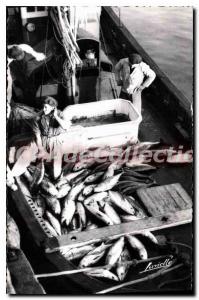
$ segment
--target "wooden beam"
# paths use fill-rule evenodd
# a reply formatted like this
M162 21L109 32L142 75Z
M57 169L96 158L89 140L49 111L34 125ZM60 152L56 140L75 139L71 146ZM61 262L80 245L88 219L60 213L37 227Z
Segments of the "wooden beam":
M123 236L127 234L138 234L145 230L154 231L189 223L192 221L192 209L187 209L185 210L177 211L173 213L168 213L164 215L153 217L148 217L127 223L123 223L118 225L107 226L102 228L99 228L88 231L84 231L77 233L69 233L65 235L60 236L47 239L45 244L46 248L46 252L50 253L56 251L61 247L66 246L79 246L88 244L104 240L116 238Z

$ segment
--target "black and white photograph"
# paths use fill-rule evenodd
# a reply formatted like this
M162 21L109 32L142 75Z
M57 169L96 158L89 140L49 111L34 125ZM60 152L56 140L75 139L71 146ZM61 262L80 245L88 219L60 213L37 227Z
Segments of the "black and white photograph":
M6 222L6 295L104 295L108 296L119 295L193 295L195 290L194 219L194 127L194 22L195 8L191 6L134 5L134 1L129 5L91 5L75 5L67 1L58 7L52 0L49 6L4 6L6 17L6 43L3 50L6 54L6 70L4 79L6 86L6 101L1 100L6 109Z

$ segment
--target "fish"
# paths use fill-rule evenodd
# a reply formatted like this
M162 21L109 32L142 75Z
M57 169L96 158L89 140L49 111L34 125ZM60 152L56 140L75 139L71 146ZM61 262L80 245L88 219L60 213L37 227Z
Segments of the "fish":
M81 181L85 181L85 177L86 179L91 172L89 169L84 169L82 173L70 181L71 184L74 185L80 182Z
M84 191L82 191L79 195L77 199L77 201L82 202L85 200L85 197L82 192Z
M152 243L157 244L158 244L158 241L154 235L155 234L153 234L149 231L147 230L145 230L140 233L139 234L143 236L148 238Z
M23 174L24 177L28 182L29 183L31 184L33 181L33 177L28 170L27 168L26 170Z
M129 243L133 249L137 250L139 255L141 259L147 259L148 257L147 251L146 250L143 244L135 237L130 235L126 235L126 237Z
M69 191L71 190L71 186L67 183L63 185L58 190L57 200L58 199L60 199L68 195Z
M148 164L147 164L141 163L143 164L139 164L131 166L130 170L137 172L142 172L155 171L157 168Z
M75 164L75 163L68 162L67 165L66 163L64 167L63 165L61 177L62 175L63 177L71 172Z
M60 250L60 253L68 260L72 260L81 258L87 254L89 252L94 249L94 245L84 245L86 246L77 247L69 249L68 248L67 246L66 251L64 248Z
M138 217L134 215L120 215L121 220L124 222L129 222L137 220L142 218L140 217Z
M67 199L65 199L64 202L64 206L61 213L61 223L66 222L67 227L70 223L74 215L76 208L76 206L75 201Z
M103 180L107 180L106 179L114 176L114 173L115 169L113 164L111 164L108 168L106 172L105 172L103 176Z
M78 196L84 188L85 186L83 182L81 182L79 183L74 186L73 185L67 196L66 197L68 200L75 201Z
M80 230L82 229L78 226L80 225L79 223L79 219L78 221L79 216L75 213L70 223L69 227L71 231L69 232L76 232Z
M106 259L106 263L107 265L111 265L114 266L117 262L123 250L125 239L124 241L124 237L119 238L113 245L112 245L107 254Z
M102 221L106 224L108 225L112 225L114 224L112 220L104 213L100 211L98 206L97 203L93 202L95 203L88 202L90 203L86 204L84 202L84 204L87 210L97 218Z
M116 281L119 281L118 277L114 274L108 270L106 269L101 268L103 269L98 269L91 271L85 273L89 276L104 278L109 279Z
M46 226L49 233L53 236L57 236L58 235L54 228L52 226L47 220L44 220Z
M123 281L126 276L127 273L130 267L130 264L125 264L126 261L130 261L131 257L130 258L130 254L126 247L122 252L118 260L118 264L116 268L116 273L120 281Z
M83 257L79 264L79 267L82 268L83 268L94 265L95 264L104 256L106 249L110 247L110 245L105 245L103 242L102 244L89 252L88 253L87 255Z
M99 172L92 174L87 177L86 178L84 182L87 183L93 183L99 179L104 173L105 172Z
M48 194L55 197L58 195L58 191L55 186L51 183L49 179L45 178L44 177L41 183L41 188Z
M77 212L80 218L81 224L84 229L86 226L87 221L85 209L82 203L81 202L77 202L76 207Z
M16 223L12 217L7 213L7 217L6 240L6 244L7 248L12 249L20 249L20 235L18 227Z
M140 154L138 157L133 157L129 159L129 160L125 162L125 165L128 167L134 167L135 165L139 165L145 163L146 159L146 158L145 156Z
M62 188L62 186L68 184L69 186L69 181L65 178L60 178L55 184L55 186L58 190Z
M45 215L46 213L46 218L47 216L48 220L59 236L60 234L61 236L61 226L59 222L50 212L46 210Z
M31 188L31 189L40 184L41 184L42 181L44 177L45 173L44 161L43 158L39 164L38 163L35 169L35 171L32 176L33 176L33 179L30 186Z
M84 197L85 195L85 197L91 195L94 190L94 189L96 186L96 184L92 184L87 186L83 189L82 193Z
M100 208L101 207L102 207L105 214L112 220L113 224L120 224L121 222L121 220L119 216L115 210L109 203L105 201L105 203L102 199L102 201L99 201Z
M62 180L70 183L72 180L81 174L83 174L85 170L81 170L77 172L71 172L66 175L61 177L60 181L62 181Z
M75 164L73 168L73 171L79 171L83 169L86 169L90 167L95 164L95 159L91 158L92 159L82 160L80 161Z
M119 179L122 174L123 173L120 173L116 175L106 179L106 180L103 181L94 188L94 192L101 192L110 190L116 185L119 180Z
M61 208L60 203L56 197L54 197L42 194L42 197L45 199L46 203L51 210L56 214L60 214L61 212Z
M110 164L110 162L105 162L98 165L98 166L94 168L93 173L99 172L102 171L106 171Z
M122 196L119 192L111 191L109 191L109 198L111 203L117 207L118 207L129 214L135 215L135 210L131 204L123 197Z
M88 231L86 230L90 230L98 228L98 225L97 224L92 222L89 220L88 222L85 230Z
M85 205L89 203L90 202L96 202L101 200L107 197L108 196L108 192L102 192L98 193L95 193L85 199L84 202Z

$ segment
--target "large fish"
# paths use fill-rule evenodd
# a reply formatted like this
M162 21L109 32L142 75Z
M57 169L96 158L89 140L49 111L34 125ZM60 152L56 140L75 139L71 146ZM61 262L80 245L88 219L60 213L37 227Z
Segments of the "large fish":
M85 181L85 177L86 179L87 177L90 173L91 171L88 169L82 170L85 172L83 172L79 175L70 181L71 184L74 185L82 181Z
M124 237L119 238L113 245L112 245L107 254L106 259L106 264L109 265L110 265L114 266L117 262L123 250L124 244Z
M42 197L45 199L46 203L51 210L56 214L60 214L61 212L61 208L60 203L56 197L49 196L47 195L43 195L42 193Z
M104 256L106 249L110 247L110 245L105 245L103 242L102 244L91 251L85 256L82 259L79 264L80 267L83 268L94 265L95 264Z
M84 256L89 252L94 249L94 245L84 245L86 246L77 247L70 249L64 249L64 248L60 250L61 253L66 259L71 260L82 258Z
M118 277L114 274L108 270L106 269L105 269L101 268L103 269L98 269L87 272L86 273L87 275L95 277L110 279L115 281L119 281Z
M140 233L139 234L149 239L152 243L157 244L158 244L158 241L154 235L155 234L153 234L149 231L147 230L145 230Z
M87 186L83 189L82 194L86 197L90 195L91 195L94 190L94 189L96 186L96 184L92 184Z
M76 185L72 187L70 191L66 197L67 200L75 201L78 196L84 188L85 186L83 182L81 182Z
M71 190L71 186L67 183L65 184L63 184L58 190L57 198L60 199L68 195L69 191Z
M106 172L105 172L103 176L103 180L105 180L109 178L114 176L114 174L115 168L113 167L115 167L112 163L108 168Z
M36 170L33 175L33 180L31 184L31 187L33 187L40 184L42 181L44 177L45 171L44 161L43 158L39 164L37 164L36 169Z
M67 227L70 223L74 215L76 208L76 206L75 201L67 199L64 200L64 205L61 215L61 223L66 222Z
M73 171L75 171L75 172L80 170L89 168L90 167L95 164L95 159L93 158L90 159L82 160L76 163L74 167L73 166Z
M122 174L121 172L120 174L118 174L109 178L108 178L99 184L94 188L94 192L101 192L110 190L116 185L119 180L119 179Z
M66 175L61 177L60 182L70 182L74 179L80 175L84 173L85 170L81 170L77 172L72 172Z
M26 179L28 182L29 183L31 184L33 181L33 177L28 170L27 168L26 170L23 174L23 175Z
M48 211L46 211L46 215L48 219L48 220L59 236L60 234L61 236L61 226L58 220Z
M93 202L90 202L87 204L86 205L84 201L84 204L87 210L97 218L102 221L106 224L108 225L112 225L114 224L112 220L104 213L99 210L99 207L98 207L96 202L92 203Z
M103 192L99 193L95 193L85 199L84 202L85 205L89 203L90 202L96 202L101 200L107 197L108 196L108 192Z
M84 182L86 183L90 183L88 184L93 183L96 181L101 177L103 177L101 176L105 173L103 172L99 172L92 174L87 177L86 178Z
M142 218L140 217L138 217L134 215L120 215L121 218L123 222L131 222L137 220Z
M76 207L77 212L79 216L82 227L84 228L86 227L86 223L87 221L85 209L82 203L81 202L77 202Z
M49 181L50 180L44 177L41 183L41 188L48 194L55 197L58 195L58 191L55 186L56 185L54 185Z
M88 222L85 230L88 231L86 230L90 230L98 228L98 225L95 223L91 222L91 220L88 221Z
M103 210L106 215L112 220L113 224L120 224L121 222L121 220L119 216L115 210L106 200L104 202L103 200L98 202L100 206Z
M110 202L117 207L118 207L129 214L135 215L133 214L135 214L135 210L131 204L123 197L122 196L120 193L112 191L109 191L109 194Z
M137 250L138 253L141 259L147 259L148 257L147 251L146 250L144 246L136 237L129 235L126 236L129 243L133 249Z
M125 264L126 261L130 261L131 257L130 258L130 254L126 247L121 254L118 260L118 264L116 270L117 275L120 280L121 281L125 280L123 279L125 278L130 266L130 264Z
M84 201L86 197L83 195L83 190L78 196L77 201L82 202Z
M58 234L57 233L50 223L46 220L44 220L45 224L47 228L47 229L52 236L57 236Z

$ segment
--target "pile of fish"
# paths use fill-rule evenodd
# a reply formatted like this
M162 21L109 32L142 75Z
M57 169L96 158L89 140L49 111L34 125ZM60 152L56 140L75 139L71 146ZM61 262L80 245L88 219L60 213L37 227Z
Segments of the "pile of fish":
M103 242L97 245L93 244L68 249L68 247L64 248L64 247L60 250L61 254L68 260L75 261L79 268L91 268L85 272L87 275L117 281L123 281L125 278L130 267L135 260L135 254L141 260L147 259L148 255L147 251L143 243L137 237L130 235L125 235L116 240ZM156 245L159 243L156 238L150 231L143 231L142 235Z
M131 195L137 189L143 187L149 187L155 183L149 174L156 168L145 164L136 165L130 168L121 163L116 162L112 163L108 162L96 165L95 161L92 159L84 161L80 161L74 164L69 163L63 168L61 177L53 183L45 171L43 160L38 166L30 165L23 175L29 183L29 187L36 205L41 216L44 218L46 225L52 236L64 234L69 232L87 230L103 226L118 224L142 218L146 215L137 202Z

